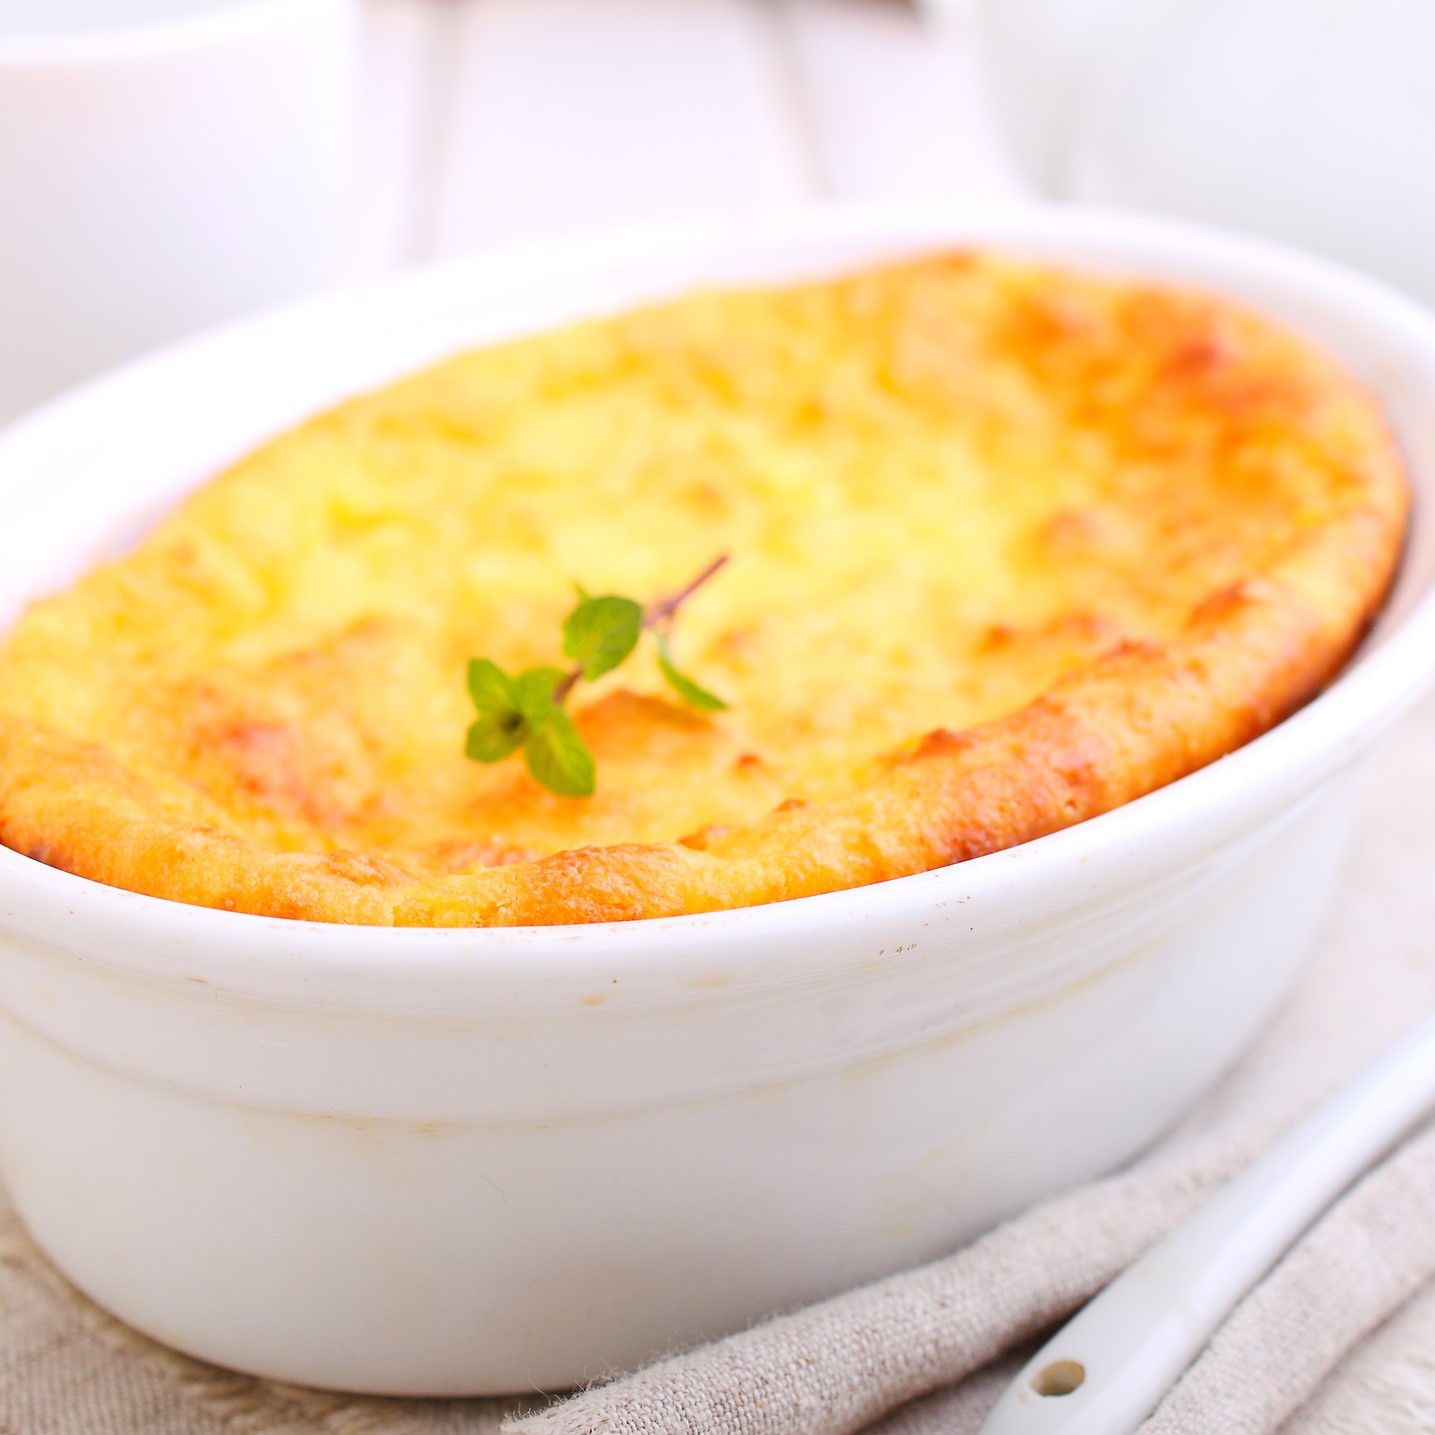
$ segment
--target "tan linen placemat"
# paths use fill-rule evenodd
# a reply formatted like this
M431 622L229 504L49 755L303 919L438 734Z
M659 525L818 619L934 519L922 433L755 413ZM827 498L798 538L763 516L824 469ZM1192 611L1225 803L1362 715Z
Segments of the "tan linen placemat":
M1068 1195L942 1263L784 1319L538 1414L531 1427L554 1432L770 1432L775 1435L854 1429L879 1419L881 1435L959 1435L974 1430L1016 1365L1011 1358L891 1411L891 1391L915 1395L937 1387L943 1374L981 1366L1010 1342L1013 1313L1037 1328L1079 1299L1120 1244L1149 1240L1218 1180L1435 1004L1435 705L1405 724L1376 758L1348 881L1302 986L1254 1051L1151 1156L1124 1175ZM429 1402L355 1399L303 1391L225 1373L179 1356L127 1330L74 1292L35 1250L6 1206L0 1209L0 1435L217 1435L221 1432L331 1432L336 1435L491 1435L516 1400ZM1350 1274L1383 1274L1385 1298L1435 1241L1418 1218L1432 1164L1413 1142L1364 1193L1358 1189L1222 1330L1209 1355L1159 1413L1151 1431L1266 1431L1287 1412L1269 1390L1318 1376L1335 1355L1321 1338L1353 1303L1338 1298ZM1342 1361L1280 1428L1283 1435L1435 1431L1435 1288L1427 1286ZM942 1296L941 1321L904 1326L933 1289ZM873 1326L874 1300L898 1318ZM964 1283L963 1270L980 1270L983 1284Z

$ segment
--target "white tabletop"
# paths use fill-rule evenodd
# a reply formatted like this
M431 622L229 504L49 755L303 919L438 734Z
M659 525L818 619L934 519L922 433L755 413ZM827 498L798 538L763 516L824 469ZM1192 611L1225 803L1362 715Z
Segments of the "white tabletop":
M582 229L701 214L745 215L813 201L1001 201L1023 193L993 134L978 84L969 17L960 5L936 15L920 13L908 0L366 0L369 32L361 205L349 266L351 279L370 278L398 267Z

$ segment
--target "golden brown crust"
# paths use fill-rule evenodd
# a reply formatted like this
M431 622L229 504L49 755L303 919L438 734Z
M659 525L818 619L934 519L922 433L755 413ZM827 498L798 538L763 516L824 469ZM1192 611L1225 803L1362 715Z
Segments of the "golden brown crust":
M1335 675L1382 601L1396 564L1409 499L1399 457L1373 404L1331 362L1227 301L968 256L948 256L782 293L709 296L468 357L328 415L262 451L193 499L135 553L29 611L0 650L0 841L42 861L116 886L201 905L323 921L407 925L511 925L622 920L743 906L871 883L1002 849L1104 812L1209 763L1277 723ZM721 548L735 553L732 571L694 602L679 631L687 663L734 701L715 721L683 711L641 665L608 679L577 717L599 759L602 789L588 804L542 793L515 763L487 770L462 761L462 659L476 652L516 663L549 660L570 579L645 596L668 588Z

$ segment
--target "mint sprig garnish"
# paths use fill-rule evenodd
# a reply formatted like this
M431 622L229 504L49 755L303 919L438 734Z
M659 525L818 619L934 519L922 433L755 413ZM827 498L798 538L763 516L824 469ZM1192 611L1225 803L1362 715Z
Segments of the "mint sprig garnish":
M583 678L590 682L620 665L637 647L644 621L643 606L631 599L614 595L593 597L582 595L578 604L563 622L563 655L577 662Z
M672 660L667 632L660 630L656 635L659 668L664 677L677 693L691 705L705 711L717 711L726 709L726 702L677 669Z
M675 667L671 652L671 627L679 607L729 561L723 554L681 589L645 608L633 599L613 594L594 596L579 588L579 600L562 625L562 652L574 665L568 670L542 665L510 675L487 657L469 661L466 684L479 716L468 729L464 753L471 759L489 764L502 761L522 747L527 768L536 780L559 796L590 797L596 789L596 766L591 752L563 705L579 680L592 681L617 668L634 652L645 629L655 632L660 673L683 701L703 711L722 711L728 704Z

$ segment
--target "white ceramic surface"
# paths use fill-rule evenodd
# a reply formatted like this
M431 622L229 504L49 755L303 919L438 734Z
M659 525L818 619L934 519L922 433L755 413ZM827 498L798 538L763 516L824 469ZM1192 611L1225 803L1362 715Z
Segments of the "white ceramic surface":
M345 216L356 86L356 0L0 0L0 422L109 365L202 327L313 291L330 279Z
M1428 77L1435 51L1435 6L1427 0L978 0L991 99L1024 173L1048 196L1101 204L1116 204L1219 223L1303 245L1365 268L1435 304L1435 89Z
M1435 664L1435 527L1420 522L1392 605L1356 666L1327 693L1268 736L1184 781L1072 830L964 865L846 893L708 916L603 927L477 931L349 930L194 909L92 885L0 849L0 1170L33 1234L79 1286L139 1328L218 1362L306 1383L375 1391L457 1393L563 1386L941 1253L1018 1207L1125 1160L1164 1127L1250 1040L1291 980L1337 876L1354 763L1430 681ZM1249 297L1336 349L1383 398L1426 496L1435 482L1435 321L1411 303L1335 267L1262 244L1118 215L1037 213L1001 216L810 215L739 231L696 227L485 259L236 329L139 364L48 409L0 440L0 625L32 594L63 582L232 455L317 406L455 348L707 283L804 277L947 243L985 242L1108 269L1206 283Z

